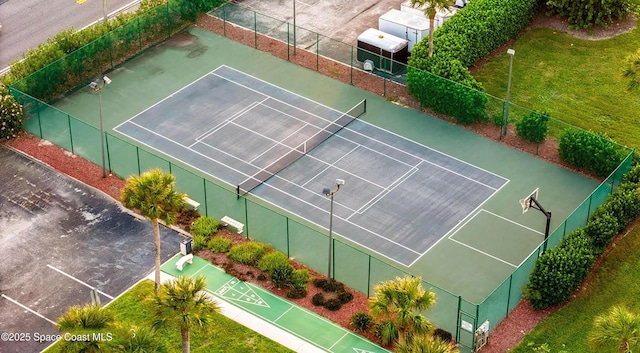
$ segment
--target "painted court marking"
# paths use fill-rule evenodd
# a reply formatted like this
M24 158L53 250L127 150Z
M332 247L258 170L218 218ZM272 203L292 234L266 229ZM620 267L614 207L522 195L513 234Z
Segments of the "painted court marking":
M237 279L233 278L226 283L214 292L218 294L227 299L250 304L263 307L270 308L269 304L263 299L250 287L245 285L244 283ZM246 288L245 292L237 288L241 286Z
M125 124L132 124L160 138L183 148L228 169L249 180L255 175L266 170L251 163L277 146L283 146L293 152L297 146L291 147L283 143L303 127L310 126L319 130L313 136L324 131L329 126L335 124L335 120L316 114L272 96L270 91L259 91L233 78L224 77L225 73L215 72L223 68L237 72L253 80L263 82L294 97L299 97L306 102L311 102L341 116L346 114L334 109L262 80L227 66L222 65L154 104L140 113L115 127L115 131ZM376 128L400 139L416 145L439 156L458 163L458 171L430 160L428 156L423 157L367 135L359 131L351 130L347 125L344 129L357 136L367 139L366 142L357 142L340 134L332 136L355 146L337 160L327 161L305 153L305 156L323 164L324 168L314 176L299 183L284 178L276 173L273 177L308 193L317 194L317 190L310 190L307 184L330 168L334 168L381 189L368 199L352 208L338 201L333 201L350 214L333 216L383 241L401 248L406 252L416 254L418 258L408 259L409 264L391 257L353 239L348 239L375 253L410 267L439 242L444 239L460 225L455 225L426 249L418 251L410 244L401 244L374 230L356 223L352 217L363 214L380 202L392 192L415 174L424 163L470 181L487 191L488 195L485 200L476 200L481 203L464 218L469 218L509 182L506 178L434 149L407 139L397 134L381 128ZM138 116L209 75L220 78L257 94L262 98L251 103L197 137L193 143L182 144L135 121ZM247 161L233 154L219 149L204 141L207 137L228 125L238 126L270 142L265 151ZM384 159L388 159L393 163L398 163L409 168L393 180L377 182L343 169L335 164L361 148L373 152L383 157L379 162L386 163ZM304 126L285 137L272 138L239 123L234 120L260 106L275 111L282 115L304 123ZM254 168L257 172L241 171L218 160L214 156L219 153L203 153L195 149L199 145L223 154ZM308 205L321 212L328 214L328 210L309 201L266 183L264 187L276 190L284 196L293 198ZM492 186L464 174L467 166L473 167L473 171L480 171L497 179L492 181L497 187ZM178 159L192 168L213 176L210 171L200 169L181 159L179 155L172 155L123 132L127 136L154 150ZM300 117L285 112L269 104L269 102L286 105L302 113ZM377 145L408 157L401 160L379 150ZM301 118L306 115L319 119L317 121L307 121ZM326 126L319 126L320 122L325 122ZM287 210L292 213L298 215L294 210ZM272 202L264 200L271 204L277 205Z

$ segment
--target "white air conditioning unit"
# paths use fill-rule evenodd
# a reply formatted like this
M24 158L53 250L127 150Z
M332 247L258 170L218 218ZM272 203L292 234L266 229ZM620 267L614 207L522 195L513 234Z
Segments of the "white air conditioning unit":
M481 348L488 343L489 325L489 321L487 320L480 326L479 326L475 332L474 336L475 346L475 352L477 352Z

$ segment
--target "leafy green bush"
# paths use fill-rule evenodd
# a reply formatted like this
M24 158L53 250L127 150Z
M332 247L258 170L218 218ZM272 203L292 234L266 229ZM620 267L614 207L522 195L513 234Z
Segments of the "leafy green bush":
M617 233L625 229L627 225L637 217L640 216L640 208L638 184L626 182L619 185L615 192L612 193L601 207L600 206L602 212L610 214L617 219L619 227L616 232Z
M226 253L230 249L232 242L230 239L220 236L214 236L207 242L207 246L209 250L210 250L214 253Z
M388 345L392 343L397 341L399 337L399 333L398 328L392 320L384 320L379 322L374 325L373 332L376 337L380 339L381 343L384 345Z
M492 122L497 126L503 126L504 124L504 113L502 112L494 114L491 117Z
M302 298L306 296L307 294L307 289L304 287L290 287L287 292L286 294L287 298L296 299Z
M285 264L287 265L274 268L270 271L270 277L273 284L275 286L278 288L283 288L287 286L291 283L291 278L294 271L293 267L289 263Z
M626 182L637 184L640 184L640 164L639 164L632 166L632 169L623 176L623 183ZM634 156L634 160L639 159L640 159L640 158L635 158Z
M191 231L193 235L198 235L207 237L215 233L218 229L218 224L213 218L206 216L202 216L195 220L191 227Z
M10 95L8 89L4 85L0 84L0 139L6 139L15 138L20 131L22 131L24 118L22 106Z
M585 235L591 240L594 251L598 254L602 253L602 252L613 238L618 232L620 227L617 218L608 213L600 208L592 215L584 229Z
M595 173L601 177L607 177L620 164L623 158L621 148L606 136L601 134L597 134L587 131L570 128L564 131L561 135L559 143L559 155L561 159L578 168L585 168Z
M363 312L357 312L351 316L349 323L354 329L358 331L365 332L370 329L374 322L373 318L370 314Z
M517 135L522 137L531 142L539 143L545 140L549 129L548 124L549 118L546 113L533 112L524 116L524 117L516 123L516 127Z
M554 14L567 19L571 29L586 29L590 28L594 25L598 25L606 28L612 23L613 19L621 19L631 12L632 9L637 3L631 0L583 0L579 1L571 0L547 0L547 15Z
M308 270L304 269L297 269L299 270L294 270L291 276L291 285L296 288L306 288L307 284L309 281L309 275Z
M591 245L591 241L584 233L583 229L577 229L562 240L559 246L547 251L539 257L529 277L529 283L525 289L525 294L534 309L542 309L562 302L568 298L571 293L586 277L595 257Z
M200 235L192 235L192 244L193 250L201 250L207 247L208 243L208 237L207 237Z
M234 246L229 250L228 256L233 260L245 264L252 266L255 266L270 249L268 245L255 242L249 242Z
M289 259L285 253L276 250L266 254L258 263L258 268L263 271L271 272L273 269L289 265Z

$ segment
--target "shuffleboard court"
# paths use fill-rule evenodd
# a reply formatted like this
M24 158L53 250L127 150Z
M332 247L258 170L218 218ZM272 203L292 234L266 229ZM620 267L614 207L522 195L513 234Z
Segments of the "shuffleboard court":
M330 321L285 300L260 287L240 280L227 274L221 269L213 265L204 259L197 257L193 257L193 263L185 265L182 271L177 271L176 264L181 257L179 254L162 265L162 271L176 277L182 275L191 276L205 276L207 283L207 290L215 296L311 343L329 352L387 353L388 351Z
M508 183L507 179L359 120L347 119L348 126L344 127L345 114L234 69L223 65L188 85L115 128L118 132L206 173L253 194L319 225L328 223L328 200L321 192L325 187L335 185L335 179L345 179L345 185L335 197L334 231L350 240L402 264L409 266L462 223ZM288 166L292 155L298 159ZM317 143L319 135L327 139Z

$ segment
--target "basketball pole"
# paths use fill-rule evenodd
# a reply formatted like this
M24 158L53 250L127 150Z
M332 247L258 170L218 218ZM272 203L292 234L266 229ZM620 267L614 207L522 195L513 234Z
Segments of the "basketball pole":
M544 239L543 253L546 252L547 248L547 238L549 237L550 225L552 214L550 211L546 211L542 206L535 198L536 197L532 196L529 199L529 207L532 208L536 209L542 212L546 217L546 226L545 230Z

